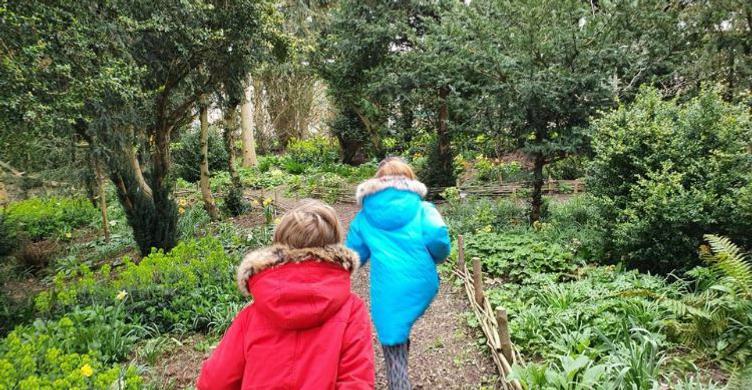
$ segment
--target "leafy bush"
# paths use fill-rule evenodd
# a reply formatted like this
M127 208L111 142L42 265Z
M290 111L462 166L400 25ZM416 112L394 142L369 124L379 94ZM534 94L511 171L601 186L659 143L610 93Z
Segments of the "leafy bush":
M594 123L593 147L595 154L587 187L596 196L603 210L606 245L616 258L638 269L666 273L676 269L686 270L696 263L695 251L706 232L717 232L727 236L746 246L752 244L752 208L749 203L752 186L752 155L749 151L749 141L752 137L752 124L747 106L727 103L716 93L708 90L689 102L665 101L657 90L643 89L633 104L621 107Z
M76 228L93 222L99 213L86 198L61 198L51 197L49 198L33 198L9 204L6 209L7 223L11 225L15 231L33 241L63 235Z
M285 162L283 162L286 168L290 168L301 169L297 172L294 172L289 169L287 169L289 173L298 174L305 171L306 166L334 164L338 162L340 156L339 145L335 140L321 136L317 136L305 139L294 139L289 142L286 148Z
M519 181L529 179L529 172L524 171L522 165L516 161L509 162L509 163L494 161L482 155L481 155L474 160L473 166L476 172L475 181L480 183L489 182L502 182Z
M94 308L87 310L74 312L56 321L35 321L33 325L18 327L0 342L0 388L110 388L137 389L141 388L142 382L134 366L123 366L111 362L123 359L130 350L135 338L134 327L125 324L116 308Z
M34 303L41 313L55 313L64 312L77 305L94 305L109 302L119 294L126 293L130 300L125 309L128 322L157 327L161 331L180 329L207 330L211 321L210 314L213 306L243 301L234 284L233 271L235 260L226 254L219 239L208 237L197 240L183 241L168 253L156 251L135 264L126 258L124 266L116 275L112 275L109 266L105 266L96 274L83 264L72 279L62 275L55 275L53 288L40 294ZM100 280L111 280L104 284Z
M181 136L180 141L172 144L171 149L173 168L177 176L189 182L197 182L200 178L200 167L201 159L199 139L200 135L199 129L192 129L187 131ZM207 141L209 169L211 173L222 171L227 169L228 154L224 146L224 141L218 130L210 126Z
M585 156L577 155L572 155L547 165L544 168L544 176L559 180L572 180L584 177L586 176L587 165L589 161Z
M549 242L539 235L534 233L508 233L502 234L486 232L479 232L465 237L466 254L468 258L479 257L484 267L491 275L500 276L513 282L524 282L538 273L567 273L573 271L576 265L573 252L557 243Z

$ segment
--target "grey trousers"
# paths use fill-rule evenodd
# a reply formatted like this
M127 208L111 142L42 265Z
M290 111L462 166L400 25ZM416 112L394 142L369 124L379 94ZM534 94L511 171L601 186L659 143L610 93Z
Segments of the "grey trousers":
M386 366L386 370L389 390L410 390L411 387L408 375L408 364L409 340L407 343L390 346L382 345Z

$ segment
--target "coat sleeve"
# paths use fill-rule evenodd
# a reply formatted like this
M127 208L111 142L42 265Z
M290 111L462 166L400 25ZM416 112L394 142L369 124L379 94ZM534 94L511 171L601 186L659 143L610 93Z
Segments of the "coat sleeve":
M246 330L246 326L250 312L248 307L238 314L228 329L217 347L209 358L203 364L196 386L197 390L241 389L245 364L245 348L244 335Z
M441 263L450 255L450 242L447 225L434 205L428 202L423 202L423 216L422 220L423 242L429 252L436 263Z
M372 334L370 321L365 304L360 298L353 297L354 301L352 313L345 331L337 376L336 389L348 390L353 389L373 389L375 385L374 353L372 342Z
M347 236L345 245L357 253L361 260L361 265L365 264L370 258L371 253L362 236L361 229L362 218L360 213L358 213L350 226Z

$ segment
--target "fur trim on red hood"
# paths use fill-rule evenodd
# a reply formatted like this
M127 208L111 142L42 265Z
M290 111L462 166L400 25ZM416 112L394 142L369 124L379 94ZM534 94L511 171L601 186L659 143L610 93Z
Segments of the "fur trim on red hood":
M250 295L248 288L248 280L254 275L264 270L285 264L292 263L298 263L309 260L338 264L351 273L358 269L360 265L360 260L358 255L353 251L341 245L330 245L325 247L303 248L298 249L289 247L282 245L274 245L250 252L246 254L237 271L237 282L239 290L246 296Z

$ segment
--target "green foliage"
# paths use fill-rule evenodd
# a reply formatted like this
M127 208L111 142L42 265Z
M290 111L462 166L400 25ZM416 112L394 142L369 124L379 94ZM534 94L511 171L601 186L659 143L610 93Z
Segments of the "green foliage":
M319 166L335 164L339 161L340 153L338 145L329 138L321 136L317 136L306 139L294 139L289 142L286 148L286 160L298 163L302 165L315 166Z
M247 211L249 207L248 203L244 197L244 193L242 187L232 186L226 189L226 194L222 203L223 208L225 209L228 214L234 217L241 215Z
M6 213L3 209L0 213L0 257L6 256L10 254L17 248L18 244L17 237L17 233L15 227L10 224Z
M540 235L533 232L527 233L508 233L502 234L486 232L479 232L465 237L466 254L467 258L479 257L484 267L491 275L500 276L515 283L522 283L538 273L548 273L563 274L573 271L576 266L573 252L557 243L547 241Z
M36 198L10 203L7 207L5 213L6 221L3 226L10 225L19 234L35 241L46 238L61 237L79 227L92 223L99 213L86 198L61 198L51 197L49 198Z
M172 145L171 150L175 173L181 178L189 182L197 182L200 178L200 174L199 170L201 159L199 143L200 135L198 129L192 129L181 135L180 141ZM226 169L228 156L227 151L224 146L224 142L218 130L214 127L209 127L207 143L208 149L208 160L210 173L216 172Z
M585 156L579 155L572 155L547 165L544 170L544 176L559 180L572 180L584 177L586 176L586 169L589 161Z
M204 236L207 232L211 219L208 213L202 205L195 205L185 208L178 221L178 236L181 241Z
M77 305L90 305L110 302L121 292L127 292L129 301L125 308L127 321L150 327L154 326L162 331L179 330L207 330L211 319L209 314L214 306L243 301L233 282L233 269L235 260L226 254L219 239L208 237L196 240L183 241L167 254L157 250L136 264L127 259L123 268L113 275L107 265L97 275L83 264L76 274L71 276L57 275L54 279L54 288L39 295L35 303L38 310L43 313L61 312ZM106 284L100 281L110 279Z
M548 216L545 221L544 228L542 232L548 239L567 245L575 250L577 257L586 261L608 264L609 260L605 255L604 242L601 211L598 205L590 195L579 195L565 201L550 203Z
M502 199L492 200L487 198L471 199L464 199L456 188L451 187L442 194L447 201L446 214L450 217L446 220L452 234L467 234L482 230L504 231L525 229L528 220L525 207L510 199Z
M700 250L701 257L708 266L698 267L687 273L695 280L685 283L683 296L679 299L662 297L662 304L673 313L675 318L670 324L670 329L681 341L702 349L712 358L733 363L739 366L748 361L752 355L752 345L749 341L752 337L752 265L741 249L726 238L713 235L705 235L710 246L703 246Z
M634 104L623 106L594 123L593 146L595 154L587 187L595 196L603 209L606 244L612 256L640 269L666 273L676 269L686 270L696 263L695 251L706 232L716 232L726 235L744 245L752 244L752 210L744 202L752 184L752 156L749 152L749 140L752 136L752 126L747 106L727 104L712 90L688 102L664 101L658 90L644 89Z
M33 325L18 327L0 342L0 387L9 388L110 388L141 389L142 381L133 365L122 366L113 362L117 359L123 359L131 348L136 337L135 328L124 323L120 311L113 307L105 308L101 307L76 311L56 321L47 321L37 320Z

